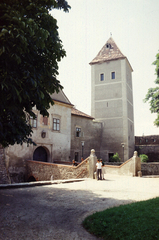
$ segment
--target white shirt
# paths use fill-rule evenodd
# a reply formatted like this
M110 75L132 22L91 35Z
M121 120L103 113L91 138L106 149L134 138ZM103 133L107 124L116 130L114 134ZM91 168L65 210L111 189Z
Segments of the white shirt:
M98 162L96 163L97 169L102 169L102 163L101 162Z

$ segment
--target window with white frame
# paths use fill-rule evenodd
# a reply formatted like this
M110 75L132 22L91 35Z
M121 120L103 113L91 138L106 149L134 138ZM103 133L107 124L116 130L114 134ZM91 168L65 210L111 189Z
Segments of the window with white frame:
M35 120L31 115L30 117L30 121L29 122L31 126L31 127L36 128L37 126L37 117L36 115Z
M100 81L104 81L104 73L101 73L100 76Z
M115 72L111 72L111 79L115 79Z
M56 131L60 131L60 119L54 118L53 119L53 130Z

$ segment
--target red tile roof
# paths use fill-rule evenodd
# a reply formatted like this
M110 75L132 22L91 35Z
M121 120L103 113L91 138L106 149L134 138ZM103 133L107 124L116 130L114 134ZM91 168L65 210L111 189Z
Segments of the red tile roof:
M71 114L74 115L75 115L87 118L94 119L93 117L82 112L74 108L71 109Z

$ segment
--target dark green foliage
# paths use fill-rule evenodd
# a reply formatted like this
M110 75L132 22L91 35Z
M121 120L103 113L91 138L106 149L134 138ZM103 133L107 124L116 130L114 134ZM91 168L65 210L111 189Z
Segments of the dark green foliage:
M138 156L141 158L141 162L147 162L149 160L147 155L146 154L142 154Z
M149 88L145 98L144 101L145 102L149 101L150 105L150 109L151 113L157 113L157 117L154 122L154 125L159 126L159 53L157 53L156 58L157 59L153 62L153 66L154 65L156 66L155 70L157 77L155 81L155 82L157 85L157 87L153 88Z
M26 142L31 143L31 128L27 120L26 116L30 115L35 117L31 109L35 106L43 116L49 116L47 111L53 103L50 94L57 92L62 87L57 79L58 71L58 63L66 54L58 34L57 21L49 14L49 10L56 8L63 9L64 11L68 11L70 7L65 0L1 0L0 5L0 89L0 143L5 147L10 144Z
M102 239L111 240L128 240L132 239L137 240L150 240L159 239L159 230L158 226L159 218L159 198L155 198L147 201L144 201L121 206L108 209L102 212L96 213L86 218L83 222L83 226L91 233L98 237L102 237Z
M117 153L115 154L112 156L111 156L109 161L112 162L120 162L122 160L119 158L119 154Z

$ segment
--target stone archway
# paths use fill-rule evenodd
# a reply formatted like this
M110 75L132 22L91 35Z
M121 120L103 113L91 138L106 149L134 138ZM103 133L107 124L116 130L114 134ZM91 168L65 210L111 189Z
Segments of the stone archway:
M30 176L27 181L28 182L35 182L37 180L32 176Z
M41 147L36 148L33 155L33 160L45 162L47 162L47 151L44 149L46 148L44 148L40 146Z

